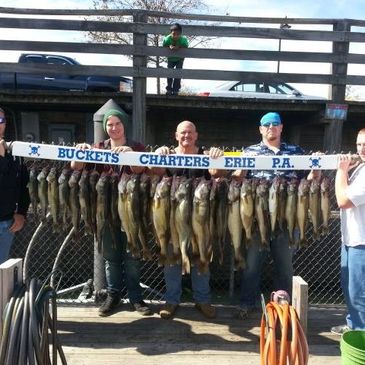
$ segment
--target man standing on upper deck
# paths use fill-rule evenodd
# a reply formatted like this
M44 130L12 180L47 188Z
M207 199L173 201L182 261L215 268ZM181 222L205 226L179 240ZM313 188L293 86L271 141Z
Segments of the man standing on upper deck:
M176 23L170 27L171 33L163 38L163 47L167 47L175 53L178 53L179 48L188 48L188 39L182 35L182 28L180 24ZM166 91L167 89L166 95L178 95L181 87L181 78L167 78L167 84ZM182 69L184 60L185 59L177 55L167 56L167 67L173 69Z
M257 234L253 236L253 241L247 249L246 268L242 271L240 304L239 317L243 319L247 317L250 311L254 310L259 296L262 266L268 253L266 250L260 250L259 235ZM275 112L270 112L261 117L259 130L262 137L262 141L245 149L244 153L247 155L304 155L303 149L296 145L292 145L281 141L281 135L283 130L283 126L280 115ZM270 253L273 260L276 275L274 279L274 290L282 289L290 294L292 285L293 267L292 260L294 249L289 247L289 240L288 231L284 230L270 239ZM232 175L242 179L246 174L250 177L271 180L276 176L280 176L287 179L294 178L301 178L303 174L301 171L289 170L269 170L263 171L255 170L249 171L241 170L237 170ZM321 172L312 170L307 177L308 180L318 177Z

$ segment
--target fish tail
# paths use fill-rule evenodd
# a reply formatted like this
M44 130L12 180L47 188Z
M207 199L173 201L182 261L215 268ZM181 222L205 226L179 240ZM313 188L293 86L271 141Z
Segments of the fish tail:
M201 273L207 273L209 270L209 261L202 262L200 259L198 262L198 271Z
M188 256L184 256L182 259L182 270L183 274L189 274L191 270L191 268L190 261Z
M144 249L143 247L142 254L143 260L147 261L151 261L153 258L153 256L149 248L145 247Z

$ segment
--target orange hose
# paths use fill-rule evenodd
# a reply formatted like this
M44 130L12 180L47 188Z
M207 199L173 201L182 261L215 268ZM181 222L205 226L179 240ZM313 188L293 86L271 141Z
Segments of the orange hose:
M266 305L267 319L267 324L265 315L262 315L260 333L260 365L307 365L309 357L309 350L306 337L302 328L295 309L287 304L281 305L275 302L271 302ZM277 333L281 333L281 338L277 338Z

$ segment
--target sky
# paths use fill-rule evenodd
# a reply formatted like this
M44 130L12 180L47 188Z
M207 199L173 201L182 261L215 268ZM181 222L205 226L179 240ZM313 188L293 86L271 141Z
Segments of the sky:
M365 19L365 9L364 0L295 0L229 0L225 2L218 0L205 0L208 6L210 14L261 17L334 18L342 18ZM186 59L183 68L198 69L256 71L276 72L277 62L262 62L254 61ZM69 41L73 42L88 41L82 32L72 32L28 30L1 29L0 39L14 40L18 39L29 40ZM72 9L86 9L92 7L92 0L1 0L1 7ZM217 40L209 46L213 48L272 50L278 50L278 40L229 38ZM130 65L131 63L126 57L115 55L94 55L78 53L80 54L69 54L83 64L94 65ZM325 52L331 51L331 42L294 41L282 40L281 45L281 51L302 51ZM296 72L299 68L301 73L321 73L326 74L330 72L330 65L319 63L300 63L280 62L280 72ZM222 81L183 80L183 88L189 91L208 90L214 87ZM305 94L328 97L328 85L292 84ZM21 52L5 51L0 51L1 62L16 62ZM365 75L365 65L349 65L348 74L359 75ZM355 43L350 45L350 52L357 53L365 53L365 44ZM352 92L360 99L365 101L365 87L354 87ZM155 92L155 80L148 80L148 92ZM316 29L312 25L310 26L293 26L293 29ZM356 28L356 31L365 32L365 28ZM330 29L322 26L323 30Z

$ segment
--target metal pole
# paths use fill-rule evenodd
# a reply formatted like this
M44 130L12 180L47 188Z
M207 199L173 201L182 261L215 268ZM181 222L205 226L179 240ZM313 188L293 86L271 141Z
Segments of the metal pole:
M105 265L102 254L98 250L98 245L97 241L94 235L94 275L93 279L94 283L95 293L106 287ZM106 139L106 135L103 129L102 118L97 118L97 113L95 113L94 118L94 143L97 143Z
M281 72L280 71L280 60L279 58L277 65L277 73ZM278 50L280 54L281 51L281 38L279 38L279 46Z

